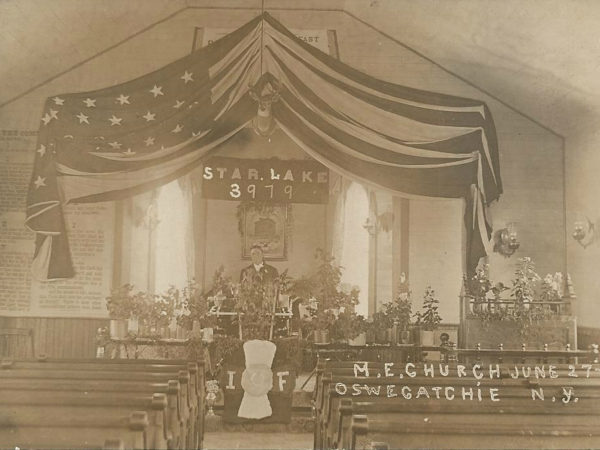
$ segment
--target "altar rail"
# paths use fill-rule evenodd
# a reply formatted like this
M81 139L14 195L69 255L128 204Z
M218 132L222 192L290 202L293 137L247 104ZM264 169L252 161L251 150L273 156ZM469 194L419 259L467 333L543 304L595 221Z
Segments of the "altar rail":
M576 298L573 294L558 301L536 301L521 303L513 299L501 299L479 300L470 295L461 294L460 299L460 323L458 345L463 348L476 346L477 341L488 347L501 343L507 347L518 348L524 341L531 348L541 348L545 342L553 349L563 349L568 343L573 348L578 348L576 318L573 314L576 309Z
M570 297L564 297L559 301L533 301L524 303L520 303L514 299L500 299L478 300L474 297L470 295L461 295L461 317L466 318L469 314L473 314L480 311L488 311L492 312L501 310L510 311L516 310L518 306L522 305L529 309L533 309L537 308L558 315L571 315L575 305L574 303L576 299L574 296Z
M316 355L317 361L322 360L345 361L359 360L377 362L399 361L412 362L420 362L432 360L470 364L481 363L531 363L547 364L552 363L600 363L600 352L598 344L592 344L588 350L572 350L569 344L563 350L550 350L546 344L542 350L528 349L523 345L520 349L507 349L501 344L496 348L481 348L480 344L473 348L457 348L456 344L437 346L423 346L408 344L400 344L396 345L356 346L313 345L308 351Z

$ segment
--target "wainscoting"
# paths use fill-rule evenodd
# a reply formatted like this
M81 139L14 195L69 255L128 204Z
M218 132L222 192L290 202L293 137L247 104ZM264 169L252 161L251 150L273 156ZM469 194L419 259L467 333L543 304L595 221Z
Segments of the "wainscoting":
M37 355L45 355L52 358L94 358L96 353L96 334L98 328L108 326L108 319L43 318L18 317L0 317L0 328L28 328L33 330L34 350Z

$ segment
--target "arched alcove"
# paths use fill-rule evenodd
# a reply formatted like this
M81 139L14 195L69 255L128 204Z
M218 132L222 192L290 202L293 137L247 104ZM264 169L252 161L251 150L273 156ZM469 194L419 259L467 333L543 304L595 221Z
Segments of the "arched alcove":
M344 225L343 248L341 264L343 268L342 281L352 286L357 286L360 290L359 303L356 307L356 312L366 317L368 313L369 277L369 233L362 227L369 214L369 201L367 193L364 187L357 183L352 183L348 189L346 195L344 217L345 227Z

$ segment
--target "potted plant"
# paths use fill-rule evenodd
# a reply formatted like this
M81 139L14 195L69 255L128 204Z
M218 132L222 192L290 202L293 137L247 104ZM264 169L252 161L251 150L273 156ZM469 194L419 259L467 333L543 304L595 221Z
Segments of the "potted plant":
M436 298L434 290L429 285L424 293L422 311L416 313L415 315L417 319L417 324L420 328L420 343L424 346L432 346L434 342L434 333L442 319L441 318L438 312L439 304L439 300Z
M362 346L366 345L367 341L367 335L368 323L363 315L353 314L351 321L351 330L348 336L348 341L349 345L354 346Z
M128 320L133 317L139 306L140 298L143 293L133 294L134 286L130 284L126 284L118 288L113 289L108 297L106 297L106 304L110 319L110 323L109 328L111 337L116 338L125 338L129 331Z
M290 294L303 299L309 305L310 318L305 323L305 328L312 332L315 343L328 343L330 337L334 337L338 340L348 339L348 333L344 331L348 329L345 323L350 318L345 314L354 314L354 305L358 304L358 289L344 290L341 285L342 268L334 263L334 259L319 249L316 253L317 265L316 271L310 276L301 278L292 283L289 289ZM332 328L343 312L342 320L336 329Z
M412 312L412 308L411 293L405 275L401 275L397 297L393 301L383 304L379 311L375 312L369 325L370 341L380 343L409 343L411 340L411 333L410 329Z
M410 335L411 335L410 329L412 312L412 307L411 292L404 272L401 276L398 291L397 297L394 302L387 304L386 313L390 316L393 321L393 342L408 343L411 341Z
M239 338L245 341L253 339L266 340L270 339L272 320L271 316L274 298L276 291L275 285L259 283L243 283L240 287L238 300L234 307L235 312L241 313L237 317Z

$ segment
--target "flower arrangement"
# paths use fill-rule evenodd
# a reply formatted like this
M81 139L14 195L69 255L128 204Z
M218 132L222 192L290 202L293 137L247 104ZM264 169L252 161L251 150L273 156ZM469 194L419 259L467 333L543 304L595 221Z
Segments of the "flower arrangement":
M112 290L110 294L106 299L106 305L111 319L127 319L138 316L145 308L147 294L140 291L136 293L134 291L134 286L130 284L126 284L118 288Z
M412 313L412 304L411 293L408 282L404 273L400 277L397 296L394 300L383 304L381 309L374 313L369 324L369 329L377 342L383 341L387 342L388 338L385 333L396 326L398 331L408 331L411 323Z
M415 316L417 320L417 325L420 325L425 331L434 331L442 320L438 312L439 305L439 301L436 296L434 291L429 285L426 289L423 299L422 311L415 313Z
M331 337L336 340L343 340L355 338L366 329L366 321L355 313L355 307L359 301L359 290L355 287L347 289L342 286L342 267L336 264L333 257L318 249L314 255L317 262L316 271L312 274L290 282L289 287L290 295L300 298L304 304L308 306L310 318L304 321L303 328L307 333L314 331L330 331Z
M475 299L475 304L470 316L481 319L487 325L494 321L510 320L519 324L519 328L522 335L527 335L532 325L550 317L559 308L539 302L559 302L563 296L563 275L558 272L553 275L549 273L542 279L535 270L535 265L531 258L526 257L518 259L511 286L507 287L500 283L493 284L489 279L487 265L477 271L471 279L465 282L466 293ZM515 301L511 302L501 301L501 293L509 290L509 296Z
M530 257L523 257L518 260L517 266L515 272L515 276L511 290L511 295L516 301L519 304L529 303L535 300L535 284L541 279L535 270L535 266Z
M269 339L270 329L272 320L271 315L276 288L275 284L251 283L245 283L240 286L239 297L234 307L235 311L241 313L238 317L238 324L240 332L240 336L245 340L254 339Z

